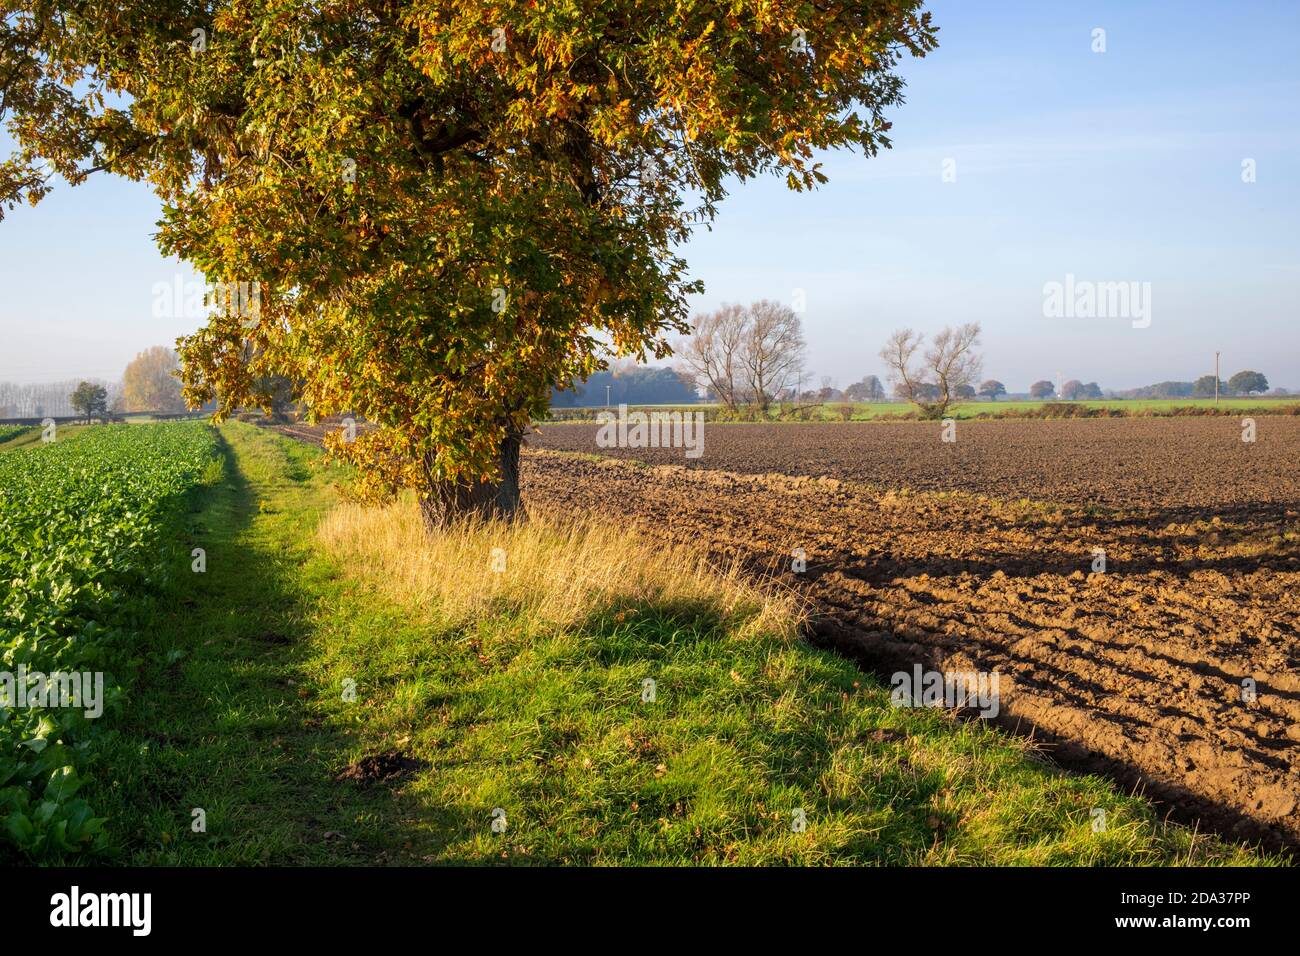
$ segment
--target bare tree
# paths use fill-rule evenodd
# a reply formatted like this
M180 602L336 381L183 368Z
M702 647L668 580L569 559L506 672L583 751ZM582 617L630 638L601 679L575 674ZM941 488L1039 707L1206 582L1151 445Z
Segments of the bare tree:
M880 354L891 372L890 377L897 393L917 406L926 418L942 418L957 395L958 386L968 386L977 381L982 369L982 359L976 351L979 344L980 327L978 323L968 323L957 327L946 327L935 336L929 348L918 358L924 342L924 335L911 329L899 329L890 336Z
M677 370L681 376L710 392L729 409L735 411L743 404L752 403L760 413L766 413L775 399L796 383L803 369L806 351L800 319L792 309L774 302L760 301L749 306L727 305L696 318L691 336L677 347L682 362Z
M757 408L760 413L766 413L776 396L798 380L804 366L806 351L801 322L793 309L775 302L764 300L750 305L741 355L741 361L745 375L746 396Z
M696 317L691 334L677 347L681 362L677 370L682 377L696 386L710 392L730 410L735 410L742 400L743 378L740 358L745 338L747 320L746 311L741 305L723 305L720 309Z

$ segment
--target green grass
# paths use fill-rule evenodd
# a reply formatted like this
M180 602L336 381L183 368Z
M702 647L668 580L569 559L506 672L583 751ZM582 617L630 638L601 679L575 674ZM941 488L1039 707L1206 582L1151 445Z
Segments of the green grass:
M225 425L222 458L195 499L181 532L184 546L206 549L206 572L181 579L139 625L153 661L133 691L126 726L97 776L95 789L111 820L109 862L139 864L366 863L372 853L351 849L356 840L370 848L370 833L381 830L391 798L352 792L333 782L332 775L347 762L348 734L313 717L315 708L303 695L302 668L322 627L336 622L335 614L348 610L351 626L372 627L362 608L352 608L334 570L314 552L316 519L334 500L331 473L314 470L312 450L248 426ZM195 809L206 814L206 832L195 832Z
M224 456L193 501L179 543L207 549L207 573L181 578L139 621L145 670L130 697L120 735L95 768L89 796L112 820L107 862L144 864L539 863L626 864L1143 864L1272 862L1249 851L1158 822L1149 805L1097 777L1065 775L1040 760L1026 743L934 711L892 708L885 688L836 655L746 627L743 618L708 603L608 602L559 627L507 603L469 622L385 597L380 583L355 578L320 546L315 527L334 499L340 472L320 465L316 451L242 423L223 425ZM396 779L367 785L335 778L359 757L397 752L421 763ZM1092 833L1092 808L1106 810L1108 828ZM655 702L640 699L645 678L657 681ZM206 811L206 833L191 827L195 807ZM504 833L491 828L498 807L508 821ZM797 833L791 823L801 808L808 825ZM344 700L345 681L356 683L356 700Z
M1161 415L1189 408L1208 412L1217 409L1224 413L1237 413L1249 410L1263 414L1287 413L1298 403L1295 397L1276 399L1242 397L1221 399L1217 404L1214 399L1185 398L1181 399L1112 400L1084 400L1072 403L1034 400L987 402L965 402L954 406L958 417L970 417L985 412L1035 412L1057 404L1076 404L1086 408L1114 410L1136 415ZM874 404L872 408L882 407Z
M23 426L19 432L8 439L0 442L0 454L6 453L43 444L42 439L43 431L40 426ZM91 426L79 425L59 425L56 434L56 441L62 441L84 432Z

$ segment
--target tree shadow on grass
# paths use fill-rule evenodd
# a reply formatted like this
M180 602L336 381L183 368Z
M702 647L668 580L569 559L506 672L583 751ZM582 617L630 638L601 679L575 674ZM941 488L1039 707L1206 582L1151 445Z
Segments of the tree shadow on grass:
M253 525L262 501L254 484L241 471L233 448L220 436L221 477L190 493L168 546L170 571L159 594L144 605L136 625L137 670L122 714L93 770L92 807L106 817L111 840L106 862L157 865L381 863L399 835L392 823L414 809L389 787L367 787L335 779L355 751L355 741L324 718L314 701L317 691L301 676L315 625L318 597L301 579L312 556L303 543L286 545L283 534ZM193 548L205 549L206 570L199 574L191 569ZM289 481L305 481L309 474L290 470Z
M496 838L497 856L474 856L451 846L466 835L443 830L443 844L431 848L439 863L476 864L500 862L563 865L725 862L738 852L772 863L783 862L778 847L790 832L790 818L772 813L795 793L813 820L831 815L877 823L828 848L838 862L901 862L924 851L934 839L925 822L945 777L913 766L903 757L880 764L871 784L882 802L868 807L859 799L824 796L824 777L833 772L850 718L829 715L862 675L837 656L766 636L737 637L737 622L708 601L615 601L597 608L567 630L578 642L566 641L553 660L533 660L509 681L533 683L518 695L521 711L499 727L478 727L491 740L508 736L519 746L513 761L499 765L496 793L512 823L510 831ZM440 828L471 821L475 833L485 832L490 807L452 800L435 810ZM770 682L763 671L771 653L786 648L805 656L791 682ZM492 688L480 685L451 693L472 695L486 706ZM865 747L907 746L907 733L895 739L862 742ZM800 716L790 717L787 694L799 699ZM645 678L656 680L651 700L645 698ZM463 782L455 789L482 794L482 788ZM482 759L458 748L458 762ZM572 688L568 698L556 688Z

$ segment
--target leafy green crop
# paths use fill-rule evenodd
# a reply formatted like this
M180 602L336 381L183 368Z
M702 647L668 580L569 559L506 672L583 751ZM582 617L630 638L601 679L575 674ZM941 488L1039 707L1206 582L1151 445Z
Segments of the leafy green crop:
M35 426L13 425L0 425L0 444L10 441L24 434Z
M9 843L38 861L103 845L103 822L77 794L103 724L120 706L133 652L128 613L132 602L155 588L167 571L161 536L182 497L215 454L216 439L209 425L194 422L151 426L102 426L65 441L0 457L0 679L9 678L10 700L0 685L0 848ZM87 717L82 706L21 706L14 692L20 669L44 674L103 673L103 716Z

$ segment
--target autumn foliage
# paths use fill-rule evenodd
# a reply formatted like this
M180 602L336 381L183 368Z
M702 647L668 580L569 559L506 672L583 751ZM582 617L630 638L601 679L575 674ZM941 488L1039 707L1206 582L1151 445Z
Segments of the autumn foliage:
M868 156L889 143L885 110L901 102L900 56L930 51L935 33L918 0L833 3L520 0L307 3L3 2L0 54L4 115L21 148L0 170L0 200L38 199L50 185L36 165L41 156L73 183L95 168L150 181L166 205L159 243L216 281L260 284L258 315L224 311L180 343L187 400L195 406L215 397L224 412L257 398L255 383L280 374L297 382L298 398L316 415L352 413L380 426L334 448L366 466L365 490L380 495L402 484L422 489L429 519L462 509L510 511L519 497L512 481L522 429L544 409L551 386L583 378L614 356L665 357L669 337L686 331L687 297L700 289L675 250L695 226L709 222L729 185L768 172L800 191L823 181L815 150L854 146Z
M126 367L123 374L123 400L126 412L140 411L177 412L184 411L186 407L176 375L179 365L175 350L161 346L155 346L141 352Z

